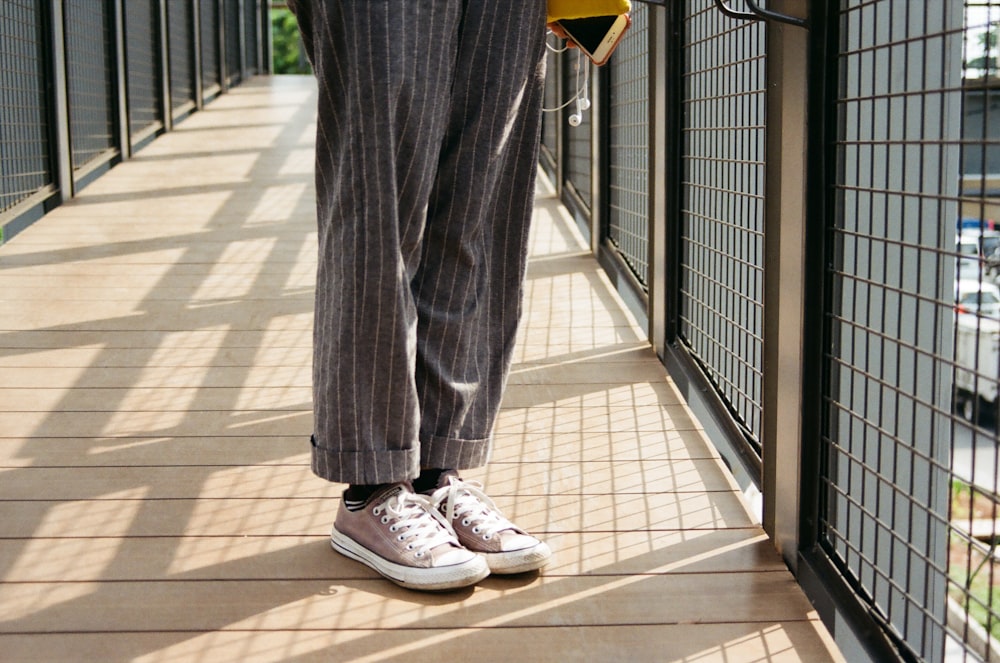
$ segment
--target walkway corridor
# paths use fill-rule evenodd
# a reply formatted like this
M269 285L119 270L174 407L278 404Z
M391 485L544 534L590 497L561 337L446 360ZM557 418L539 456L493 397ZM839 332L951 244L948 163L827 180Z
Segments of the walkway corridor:
M313 82L307 78L257 78L213 102L0 248L0 661L626 661L839 661L808 601L764 535L637 327L543 181L539 188L523 333L497 433L495 462L465 476L483 481L508 516L547 539L557 557L544 574L490 579L467 591L434 595L403 590L331 551L327 538L342 487L312 478L307 463L311 424L310 359L315 240L312 194Z

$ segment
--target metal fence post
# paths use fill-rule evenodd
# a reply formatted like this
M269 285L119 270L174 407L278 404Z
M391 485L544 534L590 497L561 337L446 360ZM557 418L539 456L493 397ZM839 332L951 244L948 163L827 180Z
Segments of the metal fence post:
M216 32L219 54L218 58L219 72L219 84L221 93L226 93L229 89L229 80L231 73L229 70L227 52L227 37L225 28L226 22L226 11L225 0L208 0L215 3L216 9L217 21Z
M240 82L245 81L248 77L249 68L246 55L247 51L246 45L249 37L246 33L246 2L251 2L254 0L237 0L238 32L237 36L240 67Z
M166 0L159 0L158 5L159 40L159 54L161 65L160 69L161 83L161 108L163 127L164 131L171 131L173 127L173 110L170 74L170 34Z
M114 52L114 59L116 90L117 139L121 161L129 159L132 153L127 97L127 69L124 21L124 8L121 0L110 0L113 8Z
M190 0L192 7L193 24L192 31L192 36L193 40L192 47L194 75L194 86L195 106L197 110L203 110L205 103L205 87L202 66L203 68L202 28L201 23L202 19L199 0Z
M273 75L274 71L273 64L273 31L271 26L270 5L270 0L262 0L259 4L260 10L259 22L261 33L261 74Z
M66 58L63 5L62 0L51 0L49 4L49 14L50 22L48 33L51 44L49 65L53 83L50 88L51 94L54 136L53 163L56 169L55 176L58 187L58 202L61 203L73 197L75 190L73 175L70 135L70 126L66 69Z
M797 567L799 539L801 443L802 439L804 311L806 274L805 256L807 143L808 32L798 27L772 22L767 26L767 102L765 213L764 247L765 251L764 305L766 312L764 330L762 441L763 519L765 528L792 571ZM801 2L781 0L769 3L769 8L782 12L802 11Z
M672 284L667 272L674 263L668 259L668 227L667 218L669 206L667 183L668 159L668 109L669 97L667 91L669 77L667 45L672 42L668 38L668 20L666 8L650 6L650 39L651 49L650 84L651 160L649 177L650 211L648 297L648 336L659 358L665 357L667 338L668 314L668 289Z
M591 149L590 244L591 252L597 256L605 237L608 219L608 170L610 166L608 156L608 110L610 106L609 81L609 71L605 68L596 68L586 60L584 66L589 67L590 94L592 98L592 104L590 109Z

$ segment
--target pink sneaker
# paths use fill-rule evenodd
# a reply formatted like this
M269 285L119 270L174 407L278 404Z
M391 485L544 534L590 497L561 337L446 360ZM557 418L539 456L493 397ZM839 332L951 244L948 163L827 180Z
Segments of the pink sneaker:
M371 496L361 510L349 511L341 501L331 536L331 544L335 550L370 567L386 578L404 587L422 590L449 590L473 585L487 576L490 570L483 558L460 544L445 520L426 496L415 494L406 482L389 486Z
M480 554L485 558L491 572L497 574L514 574L540 569L550 561L551 551L545 543L527 533L510 522L483 491L481 483L464 481L453 472L447 472L441 475L438 488L430 495L431 504L442 513L454 530L459 542L469 550Z

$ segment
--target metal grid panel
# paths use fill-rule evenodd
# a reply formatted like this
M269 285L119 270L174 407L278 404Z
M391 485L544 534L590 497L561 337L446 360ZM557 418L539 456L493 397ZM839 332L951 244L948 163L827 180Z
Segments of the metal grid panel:
M0 4L0 175L0 214L54 181L50 159L50 132L47 101L43 87L45 76L44 46L40 39L42 15L40 0L8 0Z
M555 111L561 104L557 62L560 56L552 51L548 51L546 62L546 75L544 93L544 108L549 110L543 113L541 140L542 163L551 177L555 180L555 168L558 157L558 134L561 112ZM549 43L554 43L554 38L550 36Z
M682 126L682 254L679 335L754 443L760 440L762 386L764 167L764 118L765 90L764 25L728 19L707 3L691 3L684 18Z
M108 3L85 0L66 0L64 6L64 25L66 45L67 73L72 159L74 169L79 170L115 147L115 97L112 24Z
M194 14L194 5L188 0L167 3L170 64L171 107L175 110L195 101L194 43L193 38Z
M962 136L963 4L957 3L919 4L870 0L841 3L840 30L837 163L834 220L827 234L830 252L826 394L826 429L823 436L823 503L820 514L821 544L864 602L911 656L924 660L942 660L947 642L949 572L955 576L950 591L962 603L976 603L964 580L985 563L980 580L993 576L992 561L976 551L975 540L949 520L950 496L973 466L971 450L983 451L976 474L986 483L979 496L996 505L996 433L965 424L951 413L953 389L963 383L963 353L991 349L990 366L972 360L971 389L997 385L996 321L974 313L956 313L957 267L978 283L987 280L975 255L960 259L956 252Z
M129 0L125 5L125 27L127 58L127 78L129 126L134 136L161 122L161 103L159 37L159 3L154 0Z
M201 0L200 5L200 22L201 74L204 88L209 89L220 84L220 65L221 61L219 45L219 21L216 0Z
M225 38L225 51L226 75L229 85L236 85L241 79L241 56L240 27L241 23L240 8L240 0L223 0L223 7Z
M649 105L649 10L646 4L637 4L632 14L632 24L627 37L616 51L610 63L610 93L609 190L610 202L608 235L619 254L634 273L640 284L646 286L648 282L649 223L649 146L650 140Z
M572 186L582 203L588 210L592 208L592 175L593 169L592 140L592 113L582 113L582 123L576 127L571 127L568 123L569 116L577 111L576 104L571 104L563 110L562 114L565 129L564 138L566 152L564 178ZM563 54L564 88L567 98L573 98L579 90L582 94L591 77L595 75L594 68L578 50L572 49Z

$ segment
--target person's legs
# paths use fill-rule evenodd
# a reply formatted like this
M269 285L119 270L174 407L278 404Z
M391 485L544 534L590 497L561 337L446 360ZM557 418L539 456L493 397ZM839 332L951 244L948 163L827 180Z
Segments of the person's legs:
M320 98L316 167L319 249L315 322L313 472L325 479L353 484L340 504L332 538L333 547L405 586L437 589L472 584L488 572L482 557L459 545L453 528L439 517L437 505L407 485L421 467L468 468L486 462L489 437L509 365L518 316L537 155L544 42L544 0L509 3L482 0L294 0L318 82Z
M354 0L300 0L298 10L311 32L307 39L321 89L316 172L320 247L314 335L314 472L329 480L357 484L382 484L414 478L420 467L469 468L486 463L488 442L508 371L519 312L540 127L545 1L504 3L481 0L391 0L383 3Z
M359 484L383 484L411 479L419 470L419 404L413 370L416 355L417 313L410 287L418 268L427 207L451 105L449 100L463 0L299 0L296 8L311 32L308 37L319 88L316 174L319 245L314 341L314 472L327 480Z
M533 206L543 87L545 2L503 2L471 0L466 4L456 68L452 111L430 204L420 266L413 288L418 314L417 390L421 400L421 474L414 486L443 514L462 545L483 557L492 573L519 573L543 567L552 555L547 545L507 520L477 483L462 481L453 470L484 466L490 454L491 433L508 375L521 308L522 286L526 267L528 229Z
M420 266L412 285L418 313L416 382L420 403L421 468L476 468L488 462L490 436L508 374L519 317L526 260L528 228L533 206L544 75L545 2L538 0L516 2L466 1L455 64L451 111L429 206Z

